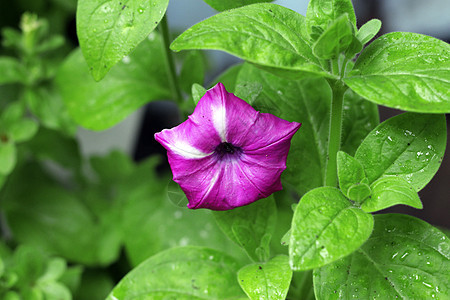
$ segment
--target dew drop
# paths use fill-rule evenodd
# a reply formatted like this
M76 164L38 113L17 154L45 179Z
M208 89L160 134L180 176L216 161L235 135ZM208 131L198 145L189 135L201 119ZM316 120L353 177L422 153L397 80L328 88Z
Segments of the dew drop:
M401 262L402 260L403 262L410 253L407 251L405 251L400 258Z
M141 15L144 11L144 10L140 8L138 11Z

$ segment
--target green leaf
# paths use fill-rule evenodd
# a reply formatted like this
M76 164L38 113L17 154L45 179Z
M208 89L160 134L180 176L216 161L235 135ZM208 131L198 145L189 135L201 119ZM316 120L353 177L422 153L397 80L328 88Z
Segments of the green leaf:
M63 101L59 92L52 86L45 87L37 87L32 89L28 88L24 91L23 97L32 113L37 117L42 125L48 128L58 130L68 135L74 136L77 128L77 127L74 121L70 117L67 109Z
M256 110L266 113L270 113L286 120L300 122L302 126L297 134L293 137L287 161L287 168L282 177L283 182L287 182L295 188L299 194L303 194L312 189L323 185L324 172L328 145L330 108L331 102L331 90L325 79L307 79L299 81L293 81L275 76L246 63L242 68L237 80L236 95L250 103ZM354 153L363 139L378 123L378 112L375 104L369 102L352 92L346 92L344 100L344 105L342 139L342 149L348 153Z
M425 222L410 216L395 214L375 215L375 225L373 233L367 242L358 250L351 255L331 264L314 271L314 278L315 294L318 299L333 299L344 298L367 299L447 299L450 292L450 280L448 274L450 267L450 243L448 238L441 232Z
M71 261L91 265L98 265L107 264L115 260L119 254L120 244L118 237L118 232L111 229L105 230L105 216L93 216L84 203L80 203L80 199L76 198L73 192L66 190L52 180L35 164L25 164L10 175L8 183L3 189L1 200L3 209L7 217L10 230L18 242L32 245L63 257ZM118 220L113 220L116 224Z
M346 50L348 46L352 43L353 35L352 28L349 21L348 14L343 14L332 22L320 36L314 44L312 49L315 56L321 59L327 60L328 59L335 59L339 57L340 53Z
M206 3L216 10L221 11L223 11L239 7L256 3L267 2L273 2L273 0L204 0Z
M373 42L363 51L357 60L353 71L343 80L350 88L363 97L378 104L400 109L417 112L441 113L450 112L450 94L446 91L450 90L450 45L440 40L428 36L412 33L395 32L384 35Z
M190 210L174 206L167 198L166 186L169 178L162 178L150 170L155 170L157 160L151 159L140 164L120 185L116 185L118 198L124 201L121 211L121 216L123 231L123 239L127 256L132 265L136 266L149 257L163 250L176 246L184 246L188 245L205 246L226 252L233 255L237 254L243 256L241 250L224 236L209 211L205 210Z
M313 27L320 27L326 29L329 23L333 22L344 14L348 14L349 21L356 30L356 18L355 14L351 0L311 0L309 3L306 16L307 20L307 30L310 35L313 31Z
M167 299L171 298L176 299L228 299L244 296L236 280L236 275L239 266L235 260L219 251L200 247L181 247L174 248L161 252L145 261L125 276L112 291L107 300L121 299L125 300L130 299L144 298L153 299Z
M356 250L365 242L372 232L373 224L373 219L372 215L366 213L351 204L338 189L330 187L322 187L313 190L304 195L301 199L296 209L292 222L292 228L289 246L290 266L295 271L317 268L332 262L349 254Z
M323 69L316 57L312 54L312 50L306 40L299 32L304 22L304 17L299 14L284 7L273 4L264 3L247 6L218 14L193 26L180 35L171 45L171 49L175 51L194 49L210 49L221 50L285 76L296 78L319 75L333 78L333 76Z
M372 196L362 203L361 208L362 209L367 212L374 212L380 210L399 204L408 205L418 209L422 209L422 204L417 193L414 189L413 186L404 179L400 177L391 176L393 177L385 177L377 180L371 184Z
M85 128L96 130L102 130L115 125L144 104L153 100L164 99L169 99L171 95L167 80L166 67L165 69L160 36L153 32L132 54L112 69L108 75L100 82L96 82L89 77L88 68L79 50L74 51L67 59L59 70L56 79L57 84L61 92L62 97L73 119Z
M364 189L364 186L367 186L368 181L364 172L364 170L360 162L351 156L345 153L346 152L339 151L337 155L337 163L339 183L340 188L343 194L353 201L360 202L370 195L370 189ZM368 191L368 193L364 191Z
M26 119L25 118L16 121L9 126L9 133L15 142L23 142L28 140L32 138L36 133L39 127L38 123L35 121L31 119Z
M358 31L356 35L356 38L364 45L370 41L379 31L381 27L382 24L380 20L376 19L371 19L371 20L364 24Z
M112 67L127 55L153 31L164 15L168 4L168 0L151 0L147 1L131 0L123 0L115 2L104 0L99 1L82 0L78 1L76 20L77 22L77 33L81 48L91 71L93 78L97 81L101 80Z
M437 171L441 163L444 154L446 142L446 124L445 115L405 113L389 119L378 126L367 136L356 152L355 158L359 160L363 166L370 183L372 183L378 179L387 176L397 176L404 179L412 185L416 191L421 190L432 178Z
M16 59L11 57L4 56L0 56L0 69L3 72L0 72L0 85L4 84L17 83L25 83L27 78L26 75L26 71L22 64Z
M277 210L273 197L269 197L257 201L249 205L231 210L227 211L214 211L212 212L219 226L226 235L234 242L245 250L249 257L256 261L264 261L268 259L269 255L269 243L275 227L276 226Z
M195 83L203 85L204 81L205 71L205 65L204 58L201 51L189 51L183 61L183 62L179 77L180 85L184 92L188 94L191 92L192 85Z
M289 257L282 255L275 257L266 263L248 265L238 271L238 281L240 285L249 298L253 300L266 299L285 299L288 291L293 273L289 266Z
M15 144L10 140L5 142L4 140L3 142L4 137L0 135L0 176L9 174L14 168L16 164L17 157L16 148Z
M193 100L195 104L196 106L198 102L203 96L206 92L206 89L202 86L198 84L194 83L192 86L192 94Z
M187 208L186 207L188 203L188 200L185 194L177 183L172 180L170 180L167 186L167 199L177 207Z

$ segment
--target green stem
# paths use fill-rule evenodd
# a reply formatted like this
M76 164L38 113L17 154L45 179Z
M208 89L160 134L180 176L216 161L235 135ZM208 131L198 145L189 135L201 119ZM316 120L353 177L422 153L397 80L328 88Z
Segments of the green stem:
M172 52L170 49L170 42L171 44L169 29L166 16L164 16L160 24L159 29L161 33L163 40L164 54L166 62L166 66L168 75L168 79L171 91L175 101L180 105L182 105L183 99L181 91L179 87L177 74L176 74L174 61L173 59Z
M327 161L325 177L325 186L337 186L337 152L339 151L341 142L342 120L342 116L343 102L344 94L347 88L341 81L334 81L330 80L329 82L332 89L331 117L330 122L329 139Z

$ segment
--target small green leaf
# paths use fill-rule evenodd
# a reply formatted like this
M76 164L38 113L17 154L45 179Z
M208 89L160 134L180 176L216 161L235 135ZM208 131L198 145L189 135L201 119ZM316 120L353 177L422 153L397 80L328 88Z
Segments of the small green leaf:
M180 85L184 92L190 94L192 86L195 83L203 85L204 81L205 65L204 58L201 51L189 51L183 61L183 62L179 77Z
M11 57L4 56L0 56L0 70L2 70L0 73L0 85L4 84L15 83L19 82L24 83L26 82L26 71L22 64L16 59Z
M297 13L279 5L264 3L247 6L220 13L193 26L180 35L171 45L171 49L175 51L194 49L212 49L224 51L284 76L295 78L318 75L334 78L333 76L323 69L318 60L313 54L306 37L302 36L299 31L304 22L304 17Z
M153 31L164 15L168 4L168 0L150 0L146 1L132 0L111 1L105 0L96 1L84 0L78 1L76 20L77 22L77 33L81 48L88 64L93 78L97 81L101 80L112 67L127 55Z
M216 10L221 11L223 11L239 7L256 3L265 2L273 2L273 0L203 0L209 5Z
M38 123L35 121L31 119L27 119L23 118L25 119L18 120L10 125L9 128L9 133L15 142L23 142L28 140L32 138L36 133L39 127Z
M337 163L339 183L340 188L344 195L345 195L350 199L359 202L365 199L360 199L361 192L358 187L368 183L364 170L360 162L351 156L345 153L346 152L339 151L337 155ZM353 191L352 197L350 197L350 190L354 190ZM370 189L369 191L369 195L366 195L366 197L370 195Z
M244 291L251 300L268 299L285 299L288 291L293 273L289 266L289 257L282 255L276 257L265 263L248 265L238 271L238 282Z
M192 86L192 94L193 100L195 104L196 105L197 105L199 100L201 99L206 92L206 89L202 86L198 84L194 83Z
M10 140L5 142L4 140L3 142L4 137L0 136L0 176L9 174L14 168L16 164L17 157L15 144Z
M364 45L370 41L379 31L381 27L382 24L380 20L376 19L372 19L363 25L358 31L356 35L357 39Z
M371 195L371 190L368 184L366 183L358 183L350 186L348 190L348 198L354 201L359 203Z
M332 262L349 254L356 250L365 242L372 232L373 224L373 219L372 215L366 213L351 204L338 189L330 187L322 187L313 190L305 194L301 199L297 207L292 220L292 230L289 246L290 266L295 271L317 268Z
M442 113L450 112L450 93L446 92L450 89L450 45L440 40L428 36L412 33L395 32L384 35L373 42L364 50L358 58L353 71L343 80L350 88L363 97L378 104L400 109L417 112Z
M327 60L328 59L336 59L342 52L346 50L348 46L352 43L353 35L352 28L349 21L347 14L343 14L332 22L320 36L314 44L312 49L315 56L321 59Z
M249 205L228 211L214 211L212 212L219 226L226 235L234 242L240 246L245 250L249 257L256 261L264 261L266 257L259 257L256 252L258 248L262 247L263 252L259 251L263 255L267 253L269 244L267 238L270 242L270 236L275 228L277 215L276 216L277 209L273 197L260 200Z
M360 53L363 48L363 44L358 40L356 36L352 34L352 39L350 44L346 50L345 52L345 56L349 59L351 59L353 58L355 54Z
M167 199L177 207L187 208L186 207L188 203L188 200L185 194L177 183L172 180L170 180L167 186Z
M347 14L352 25L356 30L356 18L355 14L351 0L311 0L308 5L306 16L307 18L307 30L310 35L314 27L317 26L326 29L329 23L333 22L344 14Z
M340 298L375 299L447 299L450 292L450 280L448 273L450 266L450 243L448 238L440 231L423 221L410 216L397 214L375 215L375 226L372 235L362 247L351 255L324 267L314 270L314 286L317 299L336 299Z
M143 262L124 277L112 291L106 300L143 298L154 299L216 299L229 299L245 296L237 283L236 276L239 267L236 261L222 252L216 250L198 247L180 247L170 249L159 253Z
M134 52L117 64L101 82L96 82L90 78L88 68L84 59L79 50L75 50L66 60L60 68L56 78L56 82L69 113L75 121L84 127L95 130L102 130L115 125L141 106L153 100L164 99L170 99L171 95L168 85L161 44L161 40L158 34L152 33Z
M356 152L355 158L360 161L363 166L370 183L372 183L378 179L387 176L397 176L403 178L413 186L416 191L420 191L432 178L439 168L445 150L446 140L446 123L444 115L428 114L405 113L389 119L378 126L367 136Z
M372 196L362 203L361 208L367 212L374 212L380 210L399 204L408 205L418 209L422 209L422 204L417 193L414 189L413 186L404 179L400 177L391 176L389 177L384 177L377 180L371 184Z

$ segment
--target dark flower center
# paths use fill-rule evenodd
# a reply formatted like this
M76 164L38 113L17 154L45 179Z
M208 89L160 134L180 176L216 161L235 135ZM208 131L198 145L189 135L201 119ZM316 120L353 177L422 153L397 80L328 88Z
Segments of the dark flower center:
M214 151L215 156L217 156L220 160L227 159L238 158L242 152L242 148L233 145L233 144L225 142L224 142L220 144L219 144Z

